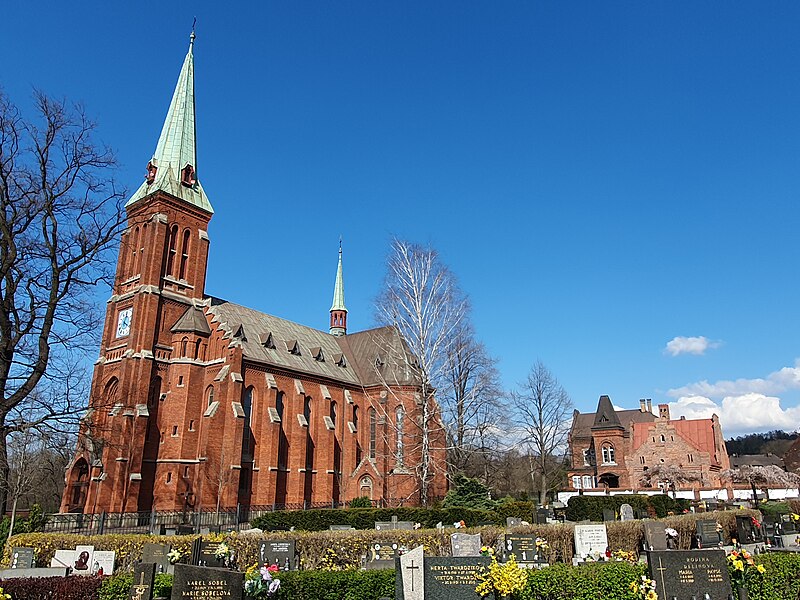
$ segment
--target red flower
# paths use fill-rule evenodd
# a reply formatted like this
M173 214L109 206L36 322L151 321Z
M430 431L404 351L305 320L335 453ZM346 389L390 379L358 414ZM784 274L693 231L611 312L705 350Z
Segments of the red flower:
M267 567L267 570L272 573L278 572L279 570L279 568L277 564L272 564Z

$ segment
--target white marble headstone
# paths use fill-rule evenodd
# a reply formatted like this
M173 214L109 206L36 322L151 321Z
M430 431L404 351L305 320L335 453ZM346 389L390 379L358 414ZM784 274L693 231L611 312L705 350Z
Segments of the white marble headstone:
M87 575L91 574L93 563L94 546L76 546L74 553L74 560L72 566L74 574L81 575Z
M50 567L67 568L72 568L74 565L75 555L75 551L71 550L56 550L55 554L50 563Z
M605 524L590 524L588 525L575 525L574 536L576 555L582 558L597 553L603 554L608 546L607 530Z
M424 555L423 546L419 546L400 556L400 561L401 577L403 585L403 598L400 600L424 600Z
M93 564L92 571L95 575L98 569L102 568L103 575L112 575L114 570L115 562L115 551L95 551L93 557Z
M634 519L634 512L632 506L629 504L625 503L620 506L620 521L629 521Z

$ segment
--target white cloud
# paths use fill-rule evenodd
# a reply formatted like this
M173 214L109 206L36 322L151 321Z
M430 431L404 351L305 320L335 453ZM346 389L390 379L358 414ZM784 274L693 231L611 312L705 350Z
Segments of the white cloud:
M800 389L800 359L796 359L794 367L784 367L777 371L771 373L765 378L722 380L712 383L705 380L669 390L666 395L675 398L680 398L696 396L701 396L709 398L719 398L741 396L749 394L773 395L790 390Z
M719 347L720 343L710 340L704 336L690 337L676 336L666 344L664 352L673 356L677 356L681 354L703 355L707 350Z
M721 402L714 402L711 398L701 395L690 395L680 397L670 405L671 418L676 419L684 415L687 419L711 418L712 414L717 414L725 437L777 429L795 431L800 424L800 407L782 408L780 398L753 392L738 395L722 397Z

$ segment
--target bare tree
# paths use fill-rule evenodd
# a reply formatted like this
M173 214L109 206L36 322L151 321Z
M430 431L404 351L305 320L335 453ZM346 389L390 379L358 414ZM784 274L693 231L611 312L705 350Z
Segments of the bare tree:
M205 479L210 485L216 500L215 510L217 527L219 525L222 499L225 493L226 488L232 483L236 474L232 470L228 461L226 461L224 448L221 448L218 460L211 458L206 462L204 471ZM190 489L188 486L186 494L190 494Z
M29 420L22 417L33 402L35 389L49 388L57 391L71 358L91 345L100 320L90 298L96 286L112 271L107 260L122 223L120 205L126 194L113 183L115 160L111 151L93 140L95 126L80 107L35 92L36 120L26 121L17 107L0 91L0 473L7 482L9 434L77 411L70 398L59 398L57 403L39 403ZM0 509L5 510L8 489L0 488Z
M488 354L483 344L477 341L465 317L456 335L444 367L448 386L438 395L448 436L450 469L452 473L465 473L470 464L477 455L493 452L496 448L496 435L504 416L503 397L495 362ZM488 484L485 476L483 483Z
M800 487L800 476L786 471L775 465L758 466L742 465L741 467L728 469L721 473L722 478L735 483L745 483L751 486L753 503L756 508L758 504L757 492L759 488L764 490L766 499L769 500L769 486L781 486L785 488L795 488Z
M519 419L524 436L521 445L528 450L530 465L530 475L533 488L539 490L539 502L545 505L548 492L552 490L559 479L563 470L563 460L557 460L556 455L564 452L571 423L573 405L569 396L552 373L540 360L533 365L525 381L520 384L518 391L512 392L511 397Z
M414 453L420 458L416 468L421 504L428 504L430 484L437 467L433 458L436 450L445 450L431 445L445 433L435 395L442 392L449 384L447 374L447 363L454 350L458 332L465 318L468 308L467 302L460 290L453 274L442 262L434 249L395 239L391 245L383 291L376 303L377 321L395 327L407 349L403 356L406 363L400 371L411 373L419 391L419 417L407 421L418 430L408 438L414 440Z
M676 497L678 488L686 484L700 481L701 478L698 472L687 471L677 465L657 464L644 472L640 480L641 485L649 487L654 487L661 484L668 490L672 490L674 498Z

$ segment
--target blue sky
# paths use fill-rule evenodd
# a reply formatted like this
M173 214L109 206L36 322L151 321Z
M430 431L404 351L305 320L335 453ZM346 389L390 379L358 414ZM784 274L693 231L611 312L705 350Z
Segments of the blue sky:
M309 325L327 328L339 235L343 235L350 330L370 327L389 240L393 235L436 246L472 299L476 330L498 361L505 386L514 386L538 357L559 377L581 411L593 410L600 394L609 394L616 405L634 407L641 396L673 404L673 412L695 417L720 412L726 434L800 426L798 219L800 143L800 4L793 2L748 3L338 2L236 3L13 3L5 7L0 84L17 103L27 104L32 87L82 102L100 124L100 136L118 151L122 180L134 191L153 151L186 48L193 15L197 15L196 67L198 174L214 206L207 292Z

